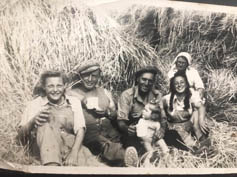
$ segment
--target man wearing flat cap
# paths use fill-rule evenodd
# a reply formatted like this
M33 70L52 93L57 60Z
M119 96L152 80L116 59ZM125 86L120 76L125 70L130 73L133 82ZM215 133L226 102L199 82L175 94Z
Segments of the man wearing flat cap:
M92 64L88 64L79 68L77 71L77 78L79 80L67 93L71 95L76 96L81 100L86 122L86 126L87 128L84 140L84 145L90 149L93 154L97 155L101 155L101 159L109 165L120 165L124 163L124 158L127 151L126 151L118 141L113 141L120 139L119 134L112 125L111 123L116 119L117 115L115 104L113 100L112 95L109 91L103 88L97 86L98 83L101 77L101 72L100 65L96 63Z
M145 153L140 142L136 135L136 125L138 121L142 116L142 112L146 104L148 104L151 100L156 99L160 99L161 95L159 91L154 88L155 77L157 73L157 68L152 66L146 66L137 71L135 75L135 86L124 91L121 95L118 102L118 115L117 120L119 128L123 134L124 139L124 143L128 146L134 146L139 154ZM131 166L135 166L132 163L135 162L137 157L135 149L134 150L134 159L131 160ZM165 125L161 123L161 127Z

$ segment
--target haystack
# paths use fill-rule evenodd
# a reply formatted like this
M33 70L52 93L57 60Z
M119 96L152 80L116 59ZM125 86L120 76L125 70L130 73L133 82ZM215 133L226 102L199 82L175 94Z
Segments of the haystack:
M182 151L175 149L168 163L161 160L158 164L150 164L151 166L168 167L195 168L193 167L203 168L216 167L220 168L225 167L236 167L236 161L237 157L234 152L237 144L236 140L236 95L237 91L236 82L236 71L237 57L236 53L237 47L236 43L237 39L236 26L236 15L223 13L213 13L207 11L203 12L187 9L183 10L172 8L144 5L135 5L130 7L120 14L117 14L116 18L119 23L128 34L133 35L137 38L147 42L156 50L157 54L161 60L160 62L167 66L163 72L167 73L171 63L179 52L184 51L188 52L192 55L194 67L198 69L203 80L207 91L206 95L207 99L206 104L208 112L207 114L211 129L210 135L214 146L218 151L218 155L212 158L201 158L193 156L191 153ZM215 122L220 121L224 123Z
M169 66L177 54L182 51L188 52L192 55L194 67L198 69L200 74L204 81L208 91L209 102L212 106L217 104L220 106L232 99L237 90L234 86L236 78L237 54L237 47L236 43L237 39L236 14L218 13L217 12L192 10L182 10L173 8L148 6L142 5L133 5L122 13L117 15L117 21L124 27L123 30L132 35L133 34L139 39L143 40L150 44L156 51L162 63L164 63ZM166 69L165 73L169 71ZM170 67L165 68L169 69Z
M1 40L0 53L0 75L1 73L0 81L1 85L0 94L1 99L0 104L1 114L0 131L1 140L0 147L0 157L10 161L29 164L31 159L27 157L23 158L23 150L15 143L16 127L20 120L22 112L27 101L32 100L32 91L38 80L40 75L44 70L51 69L61 70L72 76L76 68L89 62L97 62L101 64L104 77L102 81L103 85L112 91L119 92L132 85L134 73L140 66L151 65L159 61L153 49L146 43L120 31L115 21L112 25L110 18L104 17L100 14L84 5L81 1L65 1L63 7L61 2L60 9L53 7L54 4L46 0L23 0L13 1L13 0L0 9L0 36Z

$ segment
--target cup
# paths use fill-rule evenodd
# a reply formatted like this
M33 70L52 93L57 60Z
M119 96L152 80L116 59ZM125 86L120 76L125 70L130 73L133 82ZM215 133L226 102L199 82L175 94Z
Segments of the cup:
M87 100L87 104L86 102L87 109L99 109L98 101L98 97L88 97Z

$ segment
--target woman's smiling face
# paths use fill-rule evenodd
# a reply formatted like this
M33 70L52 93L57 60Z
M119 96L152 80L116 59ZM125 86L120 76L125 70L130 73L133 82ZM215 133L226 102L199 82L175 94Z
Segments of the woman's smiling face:
M174 80L174 84L176 92L179 93L184 93L186 88L187 88L187 84L185 78L184 78L181 76L177 76Z

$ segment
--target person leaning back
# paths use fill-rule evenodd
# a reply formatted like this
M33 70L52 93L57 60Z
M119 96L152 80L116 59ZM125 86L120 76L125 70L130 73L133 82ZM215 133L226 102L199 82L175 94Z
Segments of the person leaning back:
M44 165L79 165L83 161L78 159L80 150L84 148L81 147L85 131L85 122L80 100L74 97L65 95L66 77L61 72L55 71L46 71L41 75L40 82L42 86L42 94L28 103L24 112L23 117L19 125L18 132L18 138L23 145L29 144L31 140L36 140L36 146L39 150L41 162Z
M113 100L111 92L104 88L98 86L98 83L101 78L101 72L100 65L96 63L83 65L77 71L77 76L76 80L80 80L67 91L68 94L73 95L77 97L82 101L83 109L85 117L87 129L84 140L83 144L91 150L94 155L100 155L102 161L106 163L111 166L119 166L124 165L124 160L127 155L125 155L130 153L130 148L125 150L120 142L120 137L119 133L115 129L115 127L111 124L116 120L117 114L115 104Z

